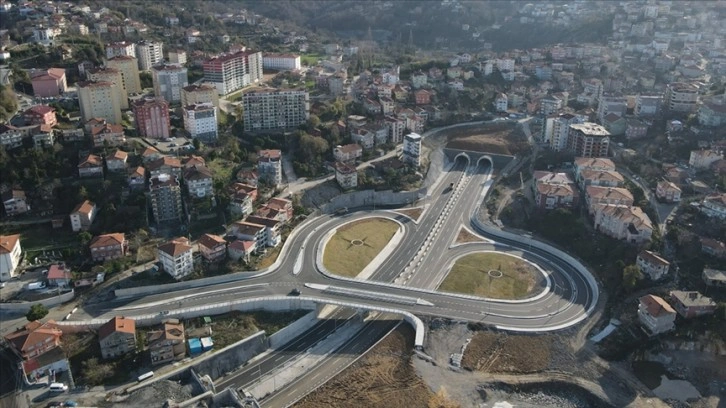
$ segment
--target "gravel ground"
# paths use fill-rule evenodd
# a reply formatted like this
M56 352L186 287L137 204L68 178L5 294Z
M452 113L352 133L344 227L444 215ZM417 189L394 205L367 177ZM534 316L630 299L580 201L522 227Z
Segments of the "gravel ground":
M112 405L115 408L160 407L165 406L165 402L168 400L179 403L192 398L192 385L183 386L175 382L166 380L158 381L151 385L138 390L132 393L123 401L116 402Z

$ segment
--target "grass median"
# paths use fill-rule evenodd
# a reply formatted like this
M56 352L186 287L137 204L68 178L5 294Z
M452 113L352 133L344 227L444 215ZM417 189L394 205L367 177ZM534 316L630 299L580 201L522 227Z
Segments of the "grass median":
M483 252L467 255L458 259L438 289L442 291L474 295L499 299L506 299L510 300L526 298L531 294L541 277L540 272L531 264L519 258L499 253Z
M396 222L380 218L372 218L349 223L339 228L326 245L323 259L323 263L327 270L334 274L347 277L356 277L380 252L389 242L399 227Z

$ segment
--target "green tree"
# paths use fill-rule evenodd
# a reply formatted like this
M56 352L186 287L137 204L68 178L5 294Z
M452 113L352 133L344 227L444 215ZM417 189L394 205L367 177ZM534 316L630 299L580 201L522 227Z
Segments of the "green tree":
M87 231L83 231L78 234L78 238L80 245L84 248L89 244L92 238L92 235Z
M623 286L627 292L632 291L642 277L639 267L633 264L626 266L623 270Z
M44 305L39 303L32 305L30 309L26 315L26 319L29 321L34 321L39 320L45 317L49 312L48 308Z
M112 376L113 374L113 367L109 364L101 364L95 356L82 362L82 368L81 372L86 384L94 386L103 384L104 380Z
M151 88L153 87L153 80L152 75L148 72L142 72L139 74L140 78L140 82L142 89Z

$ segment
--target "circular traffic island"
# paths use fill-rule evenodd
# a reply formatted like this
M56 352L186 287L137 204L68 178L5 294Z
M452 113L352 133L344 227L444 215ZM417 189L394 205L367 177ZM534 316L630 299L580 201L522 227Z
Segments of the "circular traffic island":
M338 227L335 233L326 243L323 256L323 266L332 274L348 277L357 277L365 268L386 246L399 228L399 223L383 218L368 218L348 223Z
M480 252L463 256L457 260L440 286L441 291L466 294L497 299L515 300L524 299L532 296L544 286L545 276L535 265L521 258L501 253L489 252Z

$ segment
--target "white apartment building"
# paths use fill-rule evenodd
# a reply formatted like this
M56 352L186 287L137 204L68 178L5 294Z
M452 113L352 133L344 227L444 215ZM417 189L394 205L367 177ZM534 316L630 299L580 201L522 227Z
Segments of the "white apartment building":
M627 100L625 96L602 96L599 100L598 106L597 117L599 122L603 123L605 117L610 113L614 113L621 117L624 117L627 107Z
M151 69L154 89L154 92L157 97L163 97L168 103L176 103L181 102L182 89L188 85L188 79L187 68L177 65L166 64L155 66Z
M639 117L646 117L655 116L659 112L662 102L662 97L658 96L638 95L636 99L634 114Z
M213 177L211 170L205 166L201 165L196 165L189 168L184 171L184 180L188 192L191 197L196 197L201 198L210 196L214 196Z
M83 124L93 118L103 118L110 124L120 124L122 119L121 112L121 108L118 95L120 91L120 87L114 83L108 82L85 81L77 83L77 89L82 119Z
M726 192L721 194L716 194L705 197L702 202L701 210L706 216L710 217L714 217L718 218L722 220L726 220Z
M667 85L665 95L665 105L667 109L673 112L695 112L697 107L699 97L698 93L699 89L697 85L688 83L676 82Z
M263 180L275 186L276 186L282 183L281 151L276 149L271 149L269 150L262 150L258 152L258 175L260 180Z
M689 165L695 169L699 170L703 170L707 169L715 162L723 159L725 157L720 152L712 150L695 150L691 151L689 159Z
M207 60L203 64L205 82L209 83L215 86L219 95L226 95L237 90L258 82L262 79L263 69L263 58L261 52L238 51L230 54L223 54Z
M263 54L262 63L264 69L283 71L288 70L292 71L301 69L301 59L299 55L287 54L267 53Z
M189 275L194 271L193 254L193 248L189 243L188 239L184 238L177 238L158 247L157 249L158 257L164 271L165 271L177 281Z
M543 138L543 142L549 145L552 150L559 151L567 149L568 145L569 125L583 123L580 117L567 113L569 114L562 114L552 117L548 117L545 122Z
M216 140L218 136L217 116L216 109L212 103L203 103L190 105L183 107L184 115L183 120L185 129L189 132L192 138L198 138L206 142L212 142Z
M411 133L405 136L404 135L403 148L403 154L402 161L410 164L416 167L421 166L421 144L422 140L421 135L415 133Z
M72 230L76 232L83 230L88 230L94 220L97 213L97 208L96 204L88 200L81 203L71 212L69 217L70 219Z
M0 281L3 282L7 281L16 276L16 270L20 262L22 254L22 249L20 243L20 234L13 235L0 235Z
M651 295L647 295L640 298L638 310L638 315L639 319L650 336L655 335L669 331L675 328L676 311L664 300L657 296Z
M138 60L140 70L144 71L148 70L152 67L163 62L163 43L151 41L143 41L136 44L136 57Z
M504 93L500 93L496 96L495 101L495 108L497 112L506 112L508 109L508 98L506 94Z
M125 56L132 57L136 58L136 47L133 42L125 41L116 42L110 43L106 45L106 59L110 59L114 57L121 56Z
M308 120L310 107L308 92L296 90L257 90L243 95L242 101L244 116L244 131L279 130L296 128Z
M636 266L652 280L657 281L666 275L668 271L670 263L658 254L647 250L643 250L638 255L636 259Z
M515 60L506 58L504 59L497 59L496 62L496 66L498 70L503 71L513 71L515 67Z

